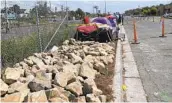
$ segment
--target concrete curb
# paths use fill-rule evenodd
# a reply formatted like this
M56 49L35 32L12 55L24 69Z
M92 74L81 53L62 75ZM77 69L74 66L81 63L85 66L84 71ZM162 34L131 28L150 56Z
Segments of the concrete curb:
M123 81L122 78L122 49L121 42L119 39L117 42L116 52L115 65L114 73L113 84L113 88L112 88L114 92L113 94L114 98L114 102L123 102L123 97L122 88L121 88L123 83L121 82Z
M125 74L124 72L124 83L127 87L127 90L125 92L125 100L123 101L130 102L147 102L145 91L144 91L142 83L140 77L134 57L132 53L130 45L128 41L127 35L124 37L126 37L124 42L122 42L122 48L123 54L122 52L123 57L122 59L123 61ZM121 26L121 29L126 35L125 30L123 26Z

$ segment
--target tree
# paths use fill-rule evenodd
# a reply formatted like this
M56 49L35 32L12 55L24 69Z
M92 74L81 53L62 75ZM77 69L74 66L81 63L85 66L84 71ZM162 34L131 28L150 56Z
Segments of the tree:
M82 9L78 8L75 12L76 12L76 17L81 18L85 17L84 16L84 11L83 13Z
M152 15L156 15L158 10L157 9L156 7L151 7L150 10L150 14Z
M148 15L148 11L149 12L147 9L143 9L142 13L144 14L142 15Z
M39 18L41 16L45 16L45 18L48 14L49 13L51 12L49 7L47 7L47 2L45 1L46 2L42 1L41 2L37 2L38 6L37 7L39 15ZM36 6L30 10L30 13L31 17L35 16L36 14Z

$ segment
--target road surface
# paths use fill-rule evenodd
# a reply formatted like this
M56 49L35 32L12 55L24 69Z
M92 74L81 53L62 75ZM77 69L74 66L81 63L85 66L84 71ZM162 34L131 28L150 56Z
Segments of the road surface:
M137 21L137 31L139 39L140 44L130 44L133 53L139 72L143 85L145 91L147 95L147 98L149 102L172 102L172 19L169 19L165 20L165 30L167 37L165 38L160 38L161 32L161 26L158 19L154 21L156 22L152 22L152 20L145 20ZM124 27L128 37L129 41L132 42L133 40L133 27L131 19L128 19L128 21L124 21Z

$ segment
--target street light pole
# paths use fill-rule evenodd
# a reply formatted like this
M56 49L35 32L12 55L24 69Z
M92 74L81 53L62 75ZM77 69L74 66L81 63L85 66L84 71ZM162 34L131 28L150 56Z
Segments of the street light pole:
M5 1L5 13L6 25L6 34L8 31L8 22L7 11L6 0Z
M105 15L106 13L106 0L105 1Z

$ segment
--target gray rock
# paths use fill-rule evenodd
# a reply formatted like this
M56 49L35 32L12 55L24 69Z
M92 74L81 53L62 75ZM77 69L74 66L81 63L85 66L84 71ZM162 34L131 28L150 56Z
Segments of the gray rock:
M58 51L58 47L57 46L53 46L51 50L49 51L52 52Z
M95 94L93 95L98 96L102 94L102 91L98 89L93 79L91 78L89 78L85 80L83 86L83 91L84 95L91 94Z
M83 85L82 87L82 84L78 81L71 83L65 87L65 88L77 96L79 96L83 94L82 89Z
M61 92L59 93L61 93L67 97L68 97L69 102L70 101L72 101L77 97L69 91L64 90L64 88L54 85L53 84L54 88L55 88L59 89L57 90Z
M51 65L51 58L52 60L51 56L46 56L45 59L43 59L44 64L49 65Z
M92 51L90 51L86 54L96 56L100 56L100 53L98 52Z
M81 58L83 59L87 56L86 55L83 50L79 52Z
M100 95L99 98L101 102L106 102L106 96L104 95Z
M18 81L10 85L9 86L8 93L20 92L24 92L22 91L26 90L30 91L28 87L28 83L22 83Z
M87 55L84 59L83 61L85 62L89 62L93 64L95 60L95 58L91 55Z
M103 74L107 74L108 70L107 69L103 63L99 61L96 61L95 65L94 63L94 68L99 71L99 72Z
M75 39L71 38L70 37L69 44L75 45L74 44L76 43Z
M70 72L59 72L58 74L57 72L54 80L54 83L59 86L64 87L67 85L68 81L69 81L76 78L74 74Z
M114 59L114 55L112 54L107 57L108 59L108 63L113 63Z
M44 90L42 90L40 91L31 93L30 92L26 98L26 101L24 102L48 102L46 95Z
M100 99L93 94L87 94L86 97L86 101L89 102L99 102L100 103L101 102Z
M107 56L109 54L104 51L100 51L100 55L103 56Z
M76 75L76 77L79 73L79 67L80 65L79 64L75 65L74 65L70 63L69 64L63 65L62 69L63 69L64 72L70 72Z
M76 98L73 102L86 103L86 99L85 96L80 96Z
M24 59L24 61L27 65L32 66L34 65L33 61L28 59Z
M52 88L54 89L50 89L45 91L47 98L47 99L52 101L52 98L60 98L65 101L67 101L65 102L69 101L67 96L65 95L63 91L57 88Z
M13 102L22 103L29 92L29 90L25 90L21 92L17 92L12 94L5 95L5 97L1 98L1 102Z
M81 68L79 74L79 76L90 78L95 78L96 72L97 74L96 70L93 69L93 65L92 64L88 62L84 62L83 64L82 62Z
M1 96L5 94L6 94L6 93L8 90L8 86L1 78L0 80L0 86L1 86L0 90L1 92Z
M99 57L100 61L101 61L106 65L108 65L109 60L108 59L106 56L101 56Z
M22 62L19 63L22 67L24 70L29 69L29 67L26 63L22 61Z
M36 76L33 81L29 82L28 86L32 92L40 91L41 90L46 89L50 89L51 87L51 81L49 77L47 77L45 72L40 71L40 72L37 73Z
M27 58L29 59L27 60L32 60L32 61L36 66L37 64L37 67L41 70L45 70L46 68L45 64L43 63L42 59L32 56L31 56Z
M83 62L82 58L78 56L73 53L70 53L69 56L72 60L73 65L74 64L81 63Z
M63 43L63 45L68 45L69 44L69 40L65 40Z
M11 84L17 81L20 77L21 76L25 75L24 74L24 70L23 69L15 68L9 68L9 67L5 69L5 73L3 75L3 79L5 83L10 84Z

